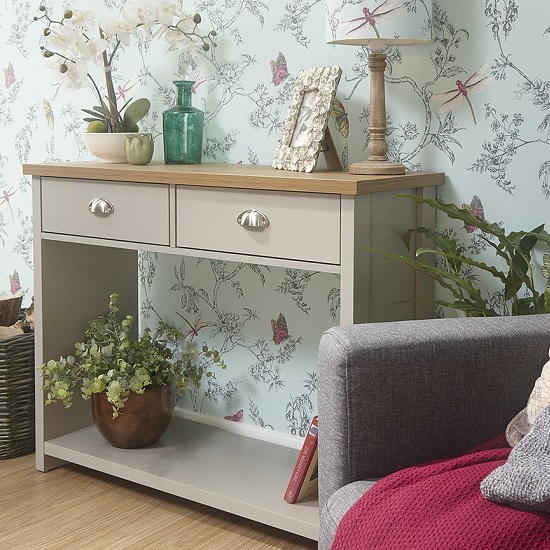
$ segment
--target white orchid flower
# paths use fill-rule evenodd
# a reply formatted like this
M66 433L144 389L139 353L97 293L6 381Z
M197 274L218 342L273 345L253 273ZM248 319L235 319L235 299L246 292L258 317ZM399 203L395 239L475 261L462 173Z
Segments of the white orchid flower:
M73 28L79 28L85 31L91 30L95 28L95 13L91 11L85 11L73 8L68 8L72 12L72 16L68 19L64 19L64 25Z
M47 60L47 65L52 68L55 80L62 85L65 89L70 90L84 88L87 84L87 64L84 62L78 62L66 61L56 56Z
M146 0L128 0L122 10L122 16L125 21L134 27L143 26L150 26L156 24L157 20L156 18L155 7L153 3Z
M100 27L106 37L112 37L118 39L124 46L128 47L130 44L130 37L135 33L135 27L125 21L106 19L100 22Z
M174 17L177 13L181 13L181 11L178 7L177 2L173 2L172 0L158 0L155 4L155 14L157 21L163 25L170 25Z
M82 88L91 82L93 90L102 103L103 88L101 81L96 81L94 75L88 72L88 65L91 61L104 69L99 74L105 82L104 86L112 106L112 117L106 117L108 132L123 131L125 127L120 111L126 108L126 94L137 85L131 79L123 86L118 85L118 94L113 83L113 68L111 64L117 60L122 46L130 47L132 34L139 40L141 34L144 41L163 36L166 41L181 53L197 55L208 41L212 42L213 31L205 35L197 31L195 16L187 14L183 11L183 0L126 0L121 11L121 19L117 20L105 18L100 22L94 12L70 7L66 9L62 18L56 21L50 17L48 8L42 3L39 8L42 16L34 18L44 20L46 28L43 34L47 45L41 46L47 65L52 69L55 81L68 90ZM123 104L115 108L116 102L122 100Z
M165 30L164 37L169 44L177 49L181 53L189 53L194 56L200 51L202 50L202 45L203 43L201 39L195 36L186 36L181 32L174 30Z
M75 49L81 34L73 29L65 26L61 26L50 30L48 37L48 49L55 51L64 53L72 51L75 51Z
M83 60L89 61L93 61L97 66L102 65L103 62L102 57L103 53L107 50L108 46L108 41L104 39L92 39L87 42L82 44L80 47L80 53Z

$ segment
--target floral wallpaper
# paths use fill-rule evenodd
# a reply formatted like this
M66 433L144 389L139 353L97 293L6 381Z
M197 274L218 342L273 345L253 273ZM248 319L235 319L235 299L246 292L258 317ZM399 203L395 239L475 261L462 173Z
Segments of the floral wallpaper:
M339 279L334 274L215 260L165 255L160 258L156 253L146 252L141 255L139 272L143 298L141 313L145 323L152 327L159 318L181 324L182 320L196 329L195 341L213 344L227 364L227 370L215 370L216 378L205 381L200 389L191 388L179 404L191 410L240 422L249 422L269 429L305 436L312 416L316 411L316 349L321 333L338 321Z
M550 3L515 0L439 0L433 4L434 41L427 45L389 48L386 92L389 156L414 170L444 171L448 181L437 192L445 201L466 204L507 229L529 229L546 222L550 193L550 69L544 59L550 45ZM284 432L302 434L316 408L315 354L320 332L338 320L338 280L334 275L143 253L140 259L142 323L180 314L201 326L200 337L211 340L223 353L228 369L183 402L183 407ZM204 111L206 120L203 162L271 164L296 74L302 68L339 64L343 72L328 124L345 165L366 157L369 75L365 48L325 44L325 20L337 20L340 8L356 9L360 17L364 5L382 4L383 0L343 0L334 8L320 0L298 0L286 3L272 0L185 0L185 10L201 12L203 30L215 30L217 46L195 56L193 104ZM33 293L31 181L21 174L21 163L93 159L86 150L80 135L86 126L80 110L94 102L91 89L68 91L54 83L38 48L44 24L34 20L41 1L0 0L0 22L3 78L0 87L0 294L22 292L27 304ZM115 86L135 97L148 97L153 107L140 126L155 133L155 160L162 160L162 111L174 104L178 53L163 41L154 39L136 40L119 52L114 75ZM95 10L101 16L118 17L125 0L95 0L79 7ZM447 228L482 258L487 252L477 235L460 227ZM414 12L424 11L425 0L392 0ZM42 2L52 13L60 13L71 4L61 0L46 0Z

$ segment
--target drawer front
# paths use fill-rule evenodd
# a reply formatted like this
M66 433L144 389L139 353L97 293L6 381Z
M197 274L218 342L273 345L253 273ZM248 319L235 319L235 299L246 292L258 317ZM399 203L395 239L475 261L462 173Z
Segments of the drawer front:
M149 244L169 245L169 185L123 183L55 178L42 178L42 231L47 232ZM94 212L90 211L90 204L95 201ZM109 202L114 212L109 213Z
M325 263L338 265L340 261L340 196L327 194L260 191L194 187L177 187L177 228L176 232L177 246L189 248L277 258ZM237 220L243 214L251 210L259 211L269 220L266 227L251 228L240 225Z

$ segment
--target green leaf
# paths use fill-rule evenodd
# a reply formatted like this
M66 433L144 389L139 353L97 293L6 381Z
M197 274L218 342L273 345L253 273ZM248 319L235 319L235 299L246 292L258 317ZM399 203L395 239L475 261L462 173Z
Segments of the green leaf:
M418 249L416 253L418 256L425 253L430 253L444 257L449 260L450 263L456 266L463 263L480 269L489 273L500 280L504 283L508 282L507 276L501 271L483 262L479 262L469 257L454 254L450 252L449 253L438 250L428 249ZM455 271L459 271L457 268Z
M440 286L450 291L455 298L460 302L467 302L471 304L479 316L494 316L498 314L490 307L487 302L481 295L481 291L475 287L471 281L463 278L460 274L446 271L445 269L430 263L391 253L381 249L367 247L367 250L382 254L390 260L399 262L409 266L437 281ZM428 300L429 303L439 303L437 300ZM450 303L444 303L449 307L455 307Z
M83 111L93 115L95 112L95 116L102 115L102 119L104 117L110 118L112 117L112 113L105 107L101 106L94 106L92 111L86 109L82 109Z
M148 114L150 107L150 103L148 99L144 98L141 98L129 104L124 111L124 127L130 131L129 129L135 127L140 120Z
M550 287L547 287L544 293L544 312L546 313L550 313Z
M414 195L397 195L412 199L417 203L428 205L444 213L451 219L460 220L466 225L479 229L478 237L494 250L495 254L505 262L508 267L508 273L482 262L478 262L464 254L464 249L453 239L438 231L422 227L411 229L405 234L405 243L409 249L414 232L424 235L432 240L436 246L436 250L422 249L416 253L431 253L446 258L450 271L460 274L462 265L466 264L489 273L503 283L503 292L505 303L512 302L512 312L536 312L541 310L543 301L539 298L540 294L536 291L532 262L532 254L537 244L541 243L550 246L550 234L544 230L544 225L540 225L530 231L520 231L507 233L499 225L473 215L469 209L458 208L455 204L447 204L440 200L428 199ZM528 297L518 297L523 288L527 291Z
M92 116L90 117L85 117L83 120L87 122L101 121L105 121L105 116L99 113L94 112L86 109L82 109L82 111L87 113L88 114Z
M435 200L407 194L398 194L397 197L409 198L420 204L426 204L443 212L450 218L459 220L464 222L464 225L474 226L484 232L496 236L503 236L505 231L496 224L490 224L485 220L475 216L467 209L462 209L451 203L447 204L439 200Z

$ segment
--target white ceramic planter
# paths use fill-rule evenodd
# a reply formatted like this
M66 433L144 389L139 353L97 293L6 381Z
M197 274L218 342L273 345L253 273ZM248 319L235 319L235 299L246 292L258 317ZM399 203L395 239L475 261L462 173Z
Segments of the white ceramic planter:
M140 135L140 132L134 133L125 133L83 133L82 136L84 143L90 152L102 162L109 163L127 163L125 148L125 141L128 136Z

